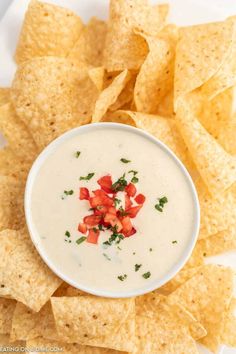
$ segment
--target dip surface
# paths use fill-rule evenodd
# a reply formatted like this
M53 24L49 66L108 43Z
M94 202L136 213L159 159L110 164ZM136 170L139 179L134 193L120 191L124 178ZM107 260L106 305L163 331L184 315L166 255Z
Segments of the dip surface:
M40 168L33 185L30 204L33 224L38 236L37 242L48 258L63 275L82 287L102 291L116 292L120 293L140 289L160 279L174 267L181 260L194 231L194 200L188 180L174 159L160 146L146 137L134 132L115 128L111 126L83 132L65 141L48 156ZM81 187L86 187L91 192L99 188L98 179L106 175L110 175L114 183L124 174L129 183L133 175L132 170L137 171L138 182L135 183L138 193L142 193L146 198L142 208L132 222L136 230L135 234L109 246L104 244L109 238L111 234L110 230L101 231L96 245L88 242L75 243L83 236L78 230L78 225L84 217L91 214L89 201L79 199L79 192ZM162 212L155 207L164 196L168 201L163 207ZM117 192L117 198L121 199L119 207L123 205L124 192ZM93 173L93 177L88 180L80 180L80 176L86 176ZM121 158L130 161L122 162Z

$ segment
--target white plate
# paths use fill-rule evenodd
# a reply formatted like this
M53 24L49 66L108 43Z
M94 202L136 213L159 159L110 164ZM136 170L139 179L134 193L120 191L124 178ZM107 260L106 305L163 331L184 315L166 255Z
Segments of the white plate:
M222 20L228 16L236 14L236 0L166 0L171 4L170 21L180 25L187 25ZM16 68L13 60L13 56L23 18L28 4L30 0L14 0L10 6L0 24L0 83L0 87L5 86L10 86ZM97 16L104 19L108 14L108 0L59 0L48 0L48 2L64 6L73 10L81 16L86 21L92 16ZM226 254L212 258L209 262L232 266L236 271L236 255L234 251ZM222 354L236 354L236 349L228 348L224 347L220 352ZM201 348L199 353L210 353ZM153 0L152 3L164 2L157 0ZM0 138L0 145L4 142L0 136ZM217 4L219 7L214 6Z

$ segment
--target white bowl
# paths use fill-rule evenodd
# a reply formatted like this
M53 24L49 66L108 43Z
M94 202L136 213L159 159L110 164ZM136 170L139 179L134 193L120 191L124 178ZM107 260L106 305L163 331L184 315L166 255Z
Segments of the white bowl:
M168 147L160 141L145 131L127 125L115 123L95 123L82 126L69 131L57 138L44 149L35 161L28 176L25 192L25 209L26 221L32 241L41 257L48 266L55 274L66 282L74 287L94 295L106 297L119 298L131 297L144 294L154 290L162 286L173 278L182 268L190 257L196 242L198 236L200 224L200 210L198 198L196 190L192 180L188 172L182 163ZM192 195L194 210L194 217L193 232L179 261L160 279L151 282L136 290L124 292L102 290L82 285L78 282L76 282L62 272L57 267L48 256L40 241L38 234L32 219L31 208L31 195L35 179L41 167L45 161L60 145L74 137L95 129L99 135L99 130L107 127L111 127L114 129L120 129L138 134L153 142L167 154L178 166L184 176Z

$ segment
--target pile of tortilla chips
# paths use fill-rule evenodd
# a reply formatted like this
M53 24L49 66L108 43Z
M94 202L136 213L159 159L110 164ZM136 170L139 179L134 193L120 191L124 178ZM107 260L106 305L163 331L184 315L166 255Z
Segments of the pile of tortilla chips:
M86 25L74 12L49 4L32 0L26 13L15 55L18 66L11 88L0 88L0 130L8 143L0 152L0 346L20 346L63 349L64 353L105 354L131 353L136 354L187 354L198 353L196 342L203 344L215 354L221 345L236 346L236 318L234 313L236 300L233 296L234 271L228 267L206 264L207 257L236 249L236 114L234 110L236 79L236 16L221 22L181 28L166 23L168 5L151 6L144 0L111 0L108 23L93 17ZM67 285L55 276L41 260L30 240L25 223L23 204L24 187L29 169L40 151L57 136L74 127L99 121L113 121L131 125L146 130L169 146L187 167L198 190L201 209L201 225L198 242L189 261L176 277L156 291L140 297L127 299L111 299L92 296Z

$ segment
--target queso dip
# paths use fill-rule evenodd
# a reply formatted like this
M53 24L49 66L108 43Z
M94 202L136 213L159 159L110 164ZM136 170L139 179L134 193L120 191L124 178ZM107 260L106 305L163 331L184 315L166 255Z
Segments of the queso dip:
M33 183L30 204L30 210L33 227L37 235L37 244L61 275L69 279L83 289L119 293L140 289L160 279L173 269L181 259L193 237L195 212L194 199L188 179L172 156L160 145L132 129L128 130L110 125L105 126L101 123L96 129L84 130L57 145L41 164Z

